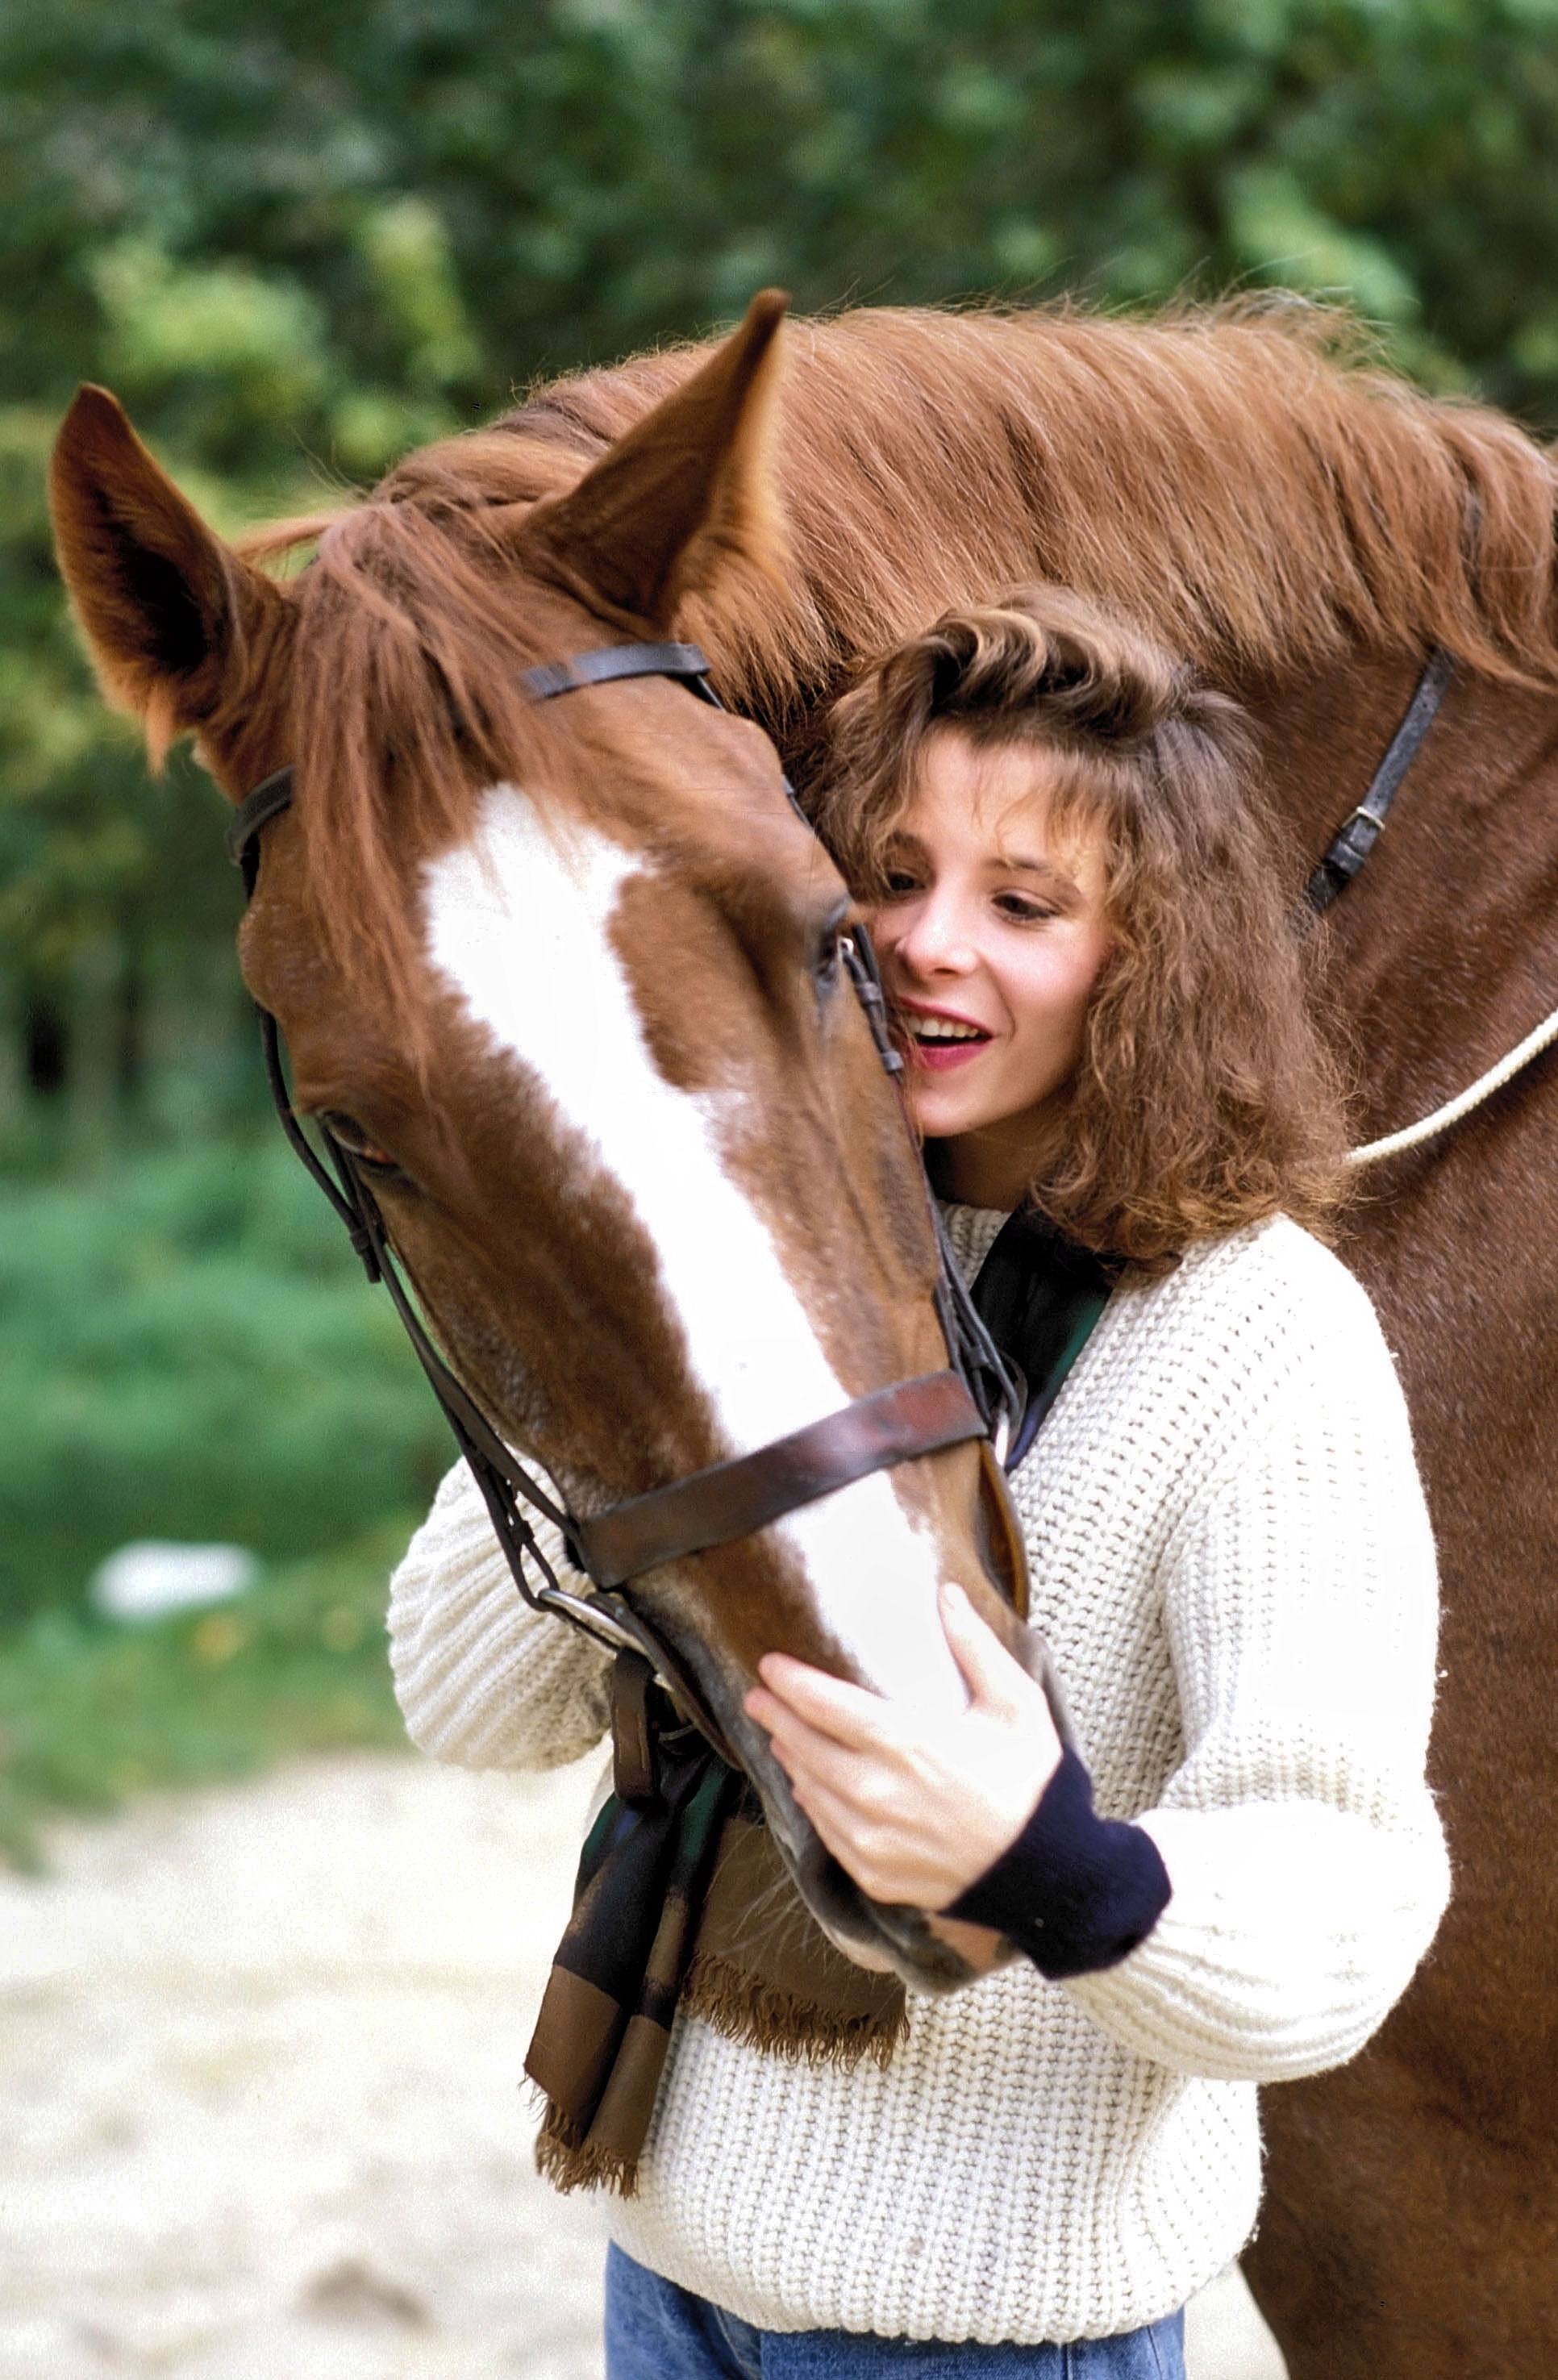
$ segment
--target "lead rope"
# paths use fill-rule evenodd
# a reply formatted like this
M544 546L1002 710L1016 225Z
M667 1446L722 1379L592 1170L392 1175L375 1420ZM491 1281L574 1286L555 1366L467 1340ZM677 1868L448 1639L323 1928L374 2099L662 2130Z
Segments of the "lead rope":
M1558 1039L1558 1012L1554 1011L1517 1045L1466 1089L1415 1123L1347 1152L1345 1161L1350 1167L1367 1167L1418 1146L1440 1135L1480 1106Z

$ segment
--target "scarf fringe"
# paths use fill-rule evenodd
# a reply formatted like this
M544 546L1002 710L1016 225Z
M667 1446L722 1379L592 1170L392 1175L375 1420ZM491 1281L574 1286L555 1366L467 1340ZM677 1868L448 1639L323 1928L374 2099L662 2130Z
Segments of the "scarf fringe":
M579 2189L602 2189L627 2200L638 2193L638 2161L591 2143L577 2123L548 2099L545 2115L534 2144L534 2160L537 2171L558 2193L566 2194Z
M749 1973L722 1957L695 1953L679 1996L678 2010L700 2018L725 2038L796 2064L836 2065L848 2072L868 2058L884 2070L908 2030L907 2002L902 1993L889 2010L849 2014L824 2009Z
M723 1957L695 1954L677 2001L679 2011L700 2019L725 2038L794 2064L835 2065L848 2072L868 2059L885 2070L909 2026L907 2001L902 1996L882 2010L851 2013L827 2010L754 1976ZM627 2200L638 2194L639 2161L592 2142L579 2124L548 2098L533 2152L537 2172L560 2193L596 2188Z

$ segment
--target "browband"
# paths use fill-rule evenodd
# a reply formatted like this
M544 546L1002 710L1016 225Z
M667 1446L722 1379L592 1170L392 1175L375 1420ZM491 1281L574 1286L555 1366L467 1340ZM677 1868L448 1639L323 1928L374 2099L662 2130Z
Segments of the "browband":
M537 665L521 672L519 683L532 701L542 702L574 691L642 676L667 677L685 684L691 692L714 708L724 708L709 681L711 663L699 645L681 642L624 644L584 651L563 661ZM254 889L247 872L249 848L262 827L291 805L294 795L294 769L290 763L268 775L236 807L225 832L225 847L231 863L246 870L246 891Z
M534 701L543 701L562 694L632 677L657 675L679 680L714 707L722 707L708 680L711 665L701 649L692 643L625 644L585 651L558 662L542 664L523 671L519 682Z

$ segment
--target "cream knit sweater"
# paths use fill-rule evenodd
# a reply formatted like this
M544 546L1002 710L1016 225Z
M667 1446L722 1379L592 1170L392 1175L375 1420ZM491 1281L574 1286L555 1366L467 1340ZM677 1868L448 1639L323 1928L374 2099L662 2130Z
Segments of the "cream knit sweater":
M886 2070L795 2068L679 2021L635 2200L610 2206L613 2234L632 2257L760 2326L1025 2343L1116 2334L1165 2316L1229 2262L1251 2231L1260 2183L1255 2088L1345 2061L1380 2023L1424 1953L1447 1895L1446 1853L1423 1773L1434 1675L1435 1562L1402 1396L1369 1300L1337 1260L1287 1220L1199 1246L1166 1280L1118 1289L1014 1484L1033 1568L1033 1618L1051 1644L1103 1815L1141 1819L1162 1852L1174 1895L1150 1937L1115 1969L1056 1985L1023 1961L946 2000L915 2000L910 2033ZM578 1757L606 1728L603 1661L587 1643L520 1604L467 1472L451 1472L395 1580L389 1621L397 1689L412 1738L436 1756L478 1767L543 1767ZM971 1275L1003 1219L986 1210L949 1208L954 1247Z

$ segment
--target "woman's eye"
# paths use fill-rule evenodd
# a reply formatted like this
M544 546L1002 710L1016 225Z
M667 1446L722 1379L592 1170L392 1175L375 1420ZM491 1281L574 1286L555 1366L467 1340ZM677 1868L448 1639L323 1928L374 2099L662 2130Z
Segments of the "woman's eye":
M884 880L884 897L888 899L900 899L908 897L920 889L918 879L908 870L900 868L888 871Z
M1058 914L1053 906L1020 893L1008 893L998 896L995 905L999 913L1009 922L1026 924L1050 919Z

